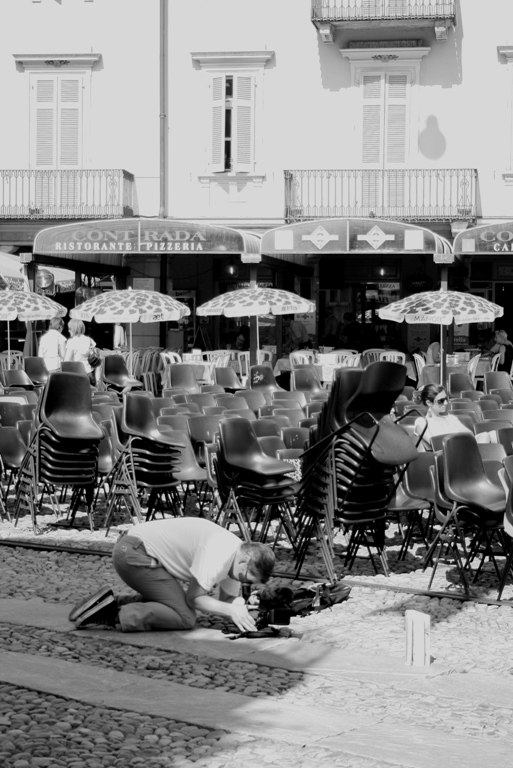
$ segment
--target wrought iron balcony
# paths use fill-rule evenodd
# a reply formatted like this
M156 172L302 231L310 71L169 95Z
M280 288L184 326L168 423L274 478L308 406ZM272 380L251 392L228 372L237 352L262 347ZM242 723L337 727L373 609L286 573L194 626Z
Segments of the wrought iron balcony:
M344 170L285 170L285 218L288 223L321 218L374 216L378 218L397 219L408 221L452 221L462 219L473 221L476 216L476 201L477 169L415 169L393 170L348 169Z
M437 38L444 41L447 36L447 26L456 24L456 1L433 0L429 3L422 0L312 0L312 21L319 30L325 42L333 42L332 33L336 28L364 28L379 21L380 28L409 27L409 28L434 26Z
M90 219L131 217L133 213L134 189L134 175L124 170L115 169L59 170L0 170L0 219Z

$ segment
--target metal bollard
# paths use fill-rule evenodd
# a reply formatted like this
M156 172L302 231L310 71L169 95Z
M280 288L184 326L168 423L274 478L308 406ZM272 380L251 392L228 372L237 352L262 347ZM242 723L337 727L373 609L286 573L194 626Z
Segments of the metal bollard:
M406 666L429 666L431 661L430 654L430 616L421 612L413 610L406 610L405 615L406 643Z

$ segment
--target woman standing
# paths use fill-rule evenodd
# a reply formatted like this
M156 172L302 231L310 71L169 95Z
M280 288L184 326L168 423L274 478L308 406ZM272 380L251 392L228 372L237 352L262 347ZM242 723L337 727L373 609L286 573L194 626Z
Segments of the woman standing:
M62 318L56 317L50 320L48 331L42 335L39 345L39 356L43 358L48 371L60 370L62 361L65 358L66 346L67 341L62 332L64 325Z
M506 371L510 375L513 363L513 344L508 339L508 333L504 330L497 330L495 333L495 343L490 350L490 354L494 355L500 353L499 363L497 367L497 371Z
M96 384L95 370L91 366L88 361L89 354L96 347L93 339L85 335L85 328L84 323L80 320L73 319L68 322L68 329L70 336L66 344L65 361L73 361L83 363L85 370L89 377L92 385Z
M414 425L414 434L417 438L422 436L421 444L425 451L432 451L431 438L436 435L441 435L471 431L459 421L455 413L448 412L448 397L443 385L428 384L423 387L420 393L420 397L422 404L426 405L428 409L426 416L417 418Z

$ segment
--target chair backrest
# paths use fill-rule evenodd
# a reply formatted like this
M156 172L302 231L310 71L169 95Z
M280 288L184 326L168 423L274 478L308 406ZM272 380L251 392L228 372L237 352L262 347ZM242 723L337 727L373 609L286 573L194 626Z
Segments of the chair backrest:
M304 350L300 351L289 353L289 358L291 369L293 370L297 364L306 364L313 363L315 357L315 353L311 350Z
M258 350L257 355L258 364L263 365L267 363L272 364L273 354L268 350Z
M484 373L484 391L487 393L495 389L513 389L509 373L505 371L488 371Z
M506 422L513 424L513 410L500 408L502 409L490 410L483 412L483 421L498 420Z
M244 382L249 375L250 367L250 355L249 351L237 351L237 359L239 367L239 372L241 377Z
M206 406L214 406L217 404L213 394L207 393L201 393L197 394L191 393L193 394L186 395L186 403L196 403L202 409Z
M305 414L303 410L298 408L273 408L273 417L284 416L289 419L290 423L293 427L298 427L301 420L305 418Z
M417 379L419 379L422 371L426 364L425 358L421 354L417 353L413 353L412 357L415 365L417 375Z
M355 368L361 366L361 360L362 356L359 352L355 354L344 355L339 362L340 367L353 367Z
M261 389L264 391L270 392L284 389L279 387L277 383L272 369L268 366L257 365L250 368L249 383L251 389Z
M449 375L449 379L448 394L452 397L458 397L461 391L473 389L474 387L472 379L467 373L455 372L451 372Z
M309 441L310 435L308 428L297 426L299 427L286 427L281 429L281 436L286 448L300 448L305 450Z
M166 387L183 389L192 394L200 394L200 388L195 375L193 366L189 364L177 364L168 365L165 370Z
M307 406L307 399L305 396L304 392L293 390L291 391L277 391L272 393L272 404L276 403L277 407L285 407L284 403L287 402L287 407L296 403L303 409Z
M480 354L476 354L469 362L467 368L467 372L471 378L474 385L475 384L477 369L481 356Z
M277 451L285 448L285 445L280 436L274 435L268 435L264 436L261 436L257 438L260 445L265 454L272 457L276 458Z
M86 375L86 371L84 363L80 361L62 361L61 366L61 370L64 372L78 373L79 374Z
M119 376L123 376L128 377L128 370L125 359L122 355L117 355L106 355L103 362L103 373L105 378L109 378Z
M358 389L346 405L346 416L348 421L363 412L369 412L378 420L390 412L397 397L403 389L406 378L406 367L400 364L383 361L369 364L364 370L361 377Z
M382 348L370 348L362 351L362 355L364 364L367 365L373 362L380 361L380 354L387 351Z
M279 436L280 432L280 429L277 424L276 421L271 418L264 418L251 422L252 426L255 433L258 437L269 435Z
M305 368L294 368L291 373L291 391L300 391L313 393L316 392L325 392L322 386L315 369Z
M493 373L497 371L500 360L500 353L493 355L490 365L490 369Z
M180 355L176 352L165 350L160 353L160 362L161 360L160 370L164 370L167 365L172 364L178 363L182 363L182 359Z
M505 451L508 456L513 454L513 426L504 428L497 430L497 443L504 447Z
M174 415L157 415L156 422L159 429L163 426L177 430L188 431L189 415L183 414L176 414ZM198 417L192 414L191 418L196 418Z
M394 362L405 365L406 355L403 353L398 351L392 350L388 350L381 353L379 357L379 361L385 361Z
M23 369L4 370L3 375L5 386L10 387L17 387L29 389L33 389L34 385L31 379Z
M25 357L25 371L33 383L45 384L48 379L49 373L43 357Z
M505 497L503 489L493 484L488 480L475 436L468 433L460 433L445 436L443 453L444 475L444 486L447 495L452 501L467 504L483 506L492 510L496 506L504 505Z
M230 367L218 367L215 365L213 369L213 375L215 383L226 389L243 389L243 386L236 373L235 370Z
M239 398L243 398L246 402L247 407L257 412L260 407L267 404L270 399L270 396L264 393L259 390L240 390L236 393Z
M43 391L39 412L39 419L41 423L46 425L59 436L78 439L100 440L103 436L103 432L93 419L92 414L92 403L90 382L87 377L73 373L61 372L52 372Z

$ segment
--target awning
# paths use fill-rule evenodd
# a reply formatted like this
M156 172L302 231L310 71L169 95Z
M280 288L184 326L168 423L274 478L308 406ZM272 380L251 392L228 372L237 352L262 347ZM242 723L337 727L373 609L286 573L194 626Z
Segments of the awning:
M163 219L151 219L136 218L80 222L42 229L34 238L34 254L47 255L69 261L74 258L86 262L111 266L122 266L124 258L129 255L142 254L210 253L240 254L243 262L261 262L260 240L256 235L231 228L201 223Z
M321 255L374 253L383 254L420 253L443 254L451 251L450 245L444 238L425 228L406 223L373 218L333 218L291 224L273 229L264 234L261 245L262 253L268 255L317 254Z
M467 229L459 233L454 240L453 249L456 256L472 254L507 254L513 251L513 221L507 221L505 222L482 225Z

